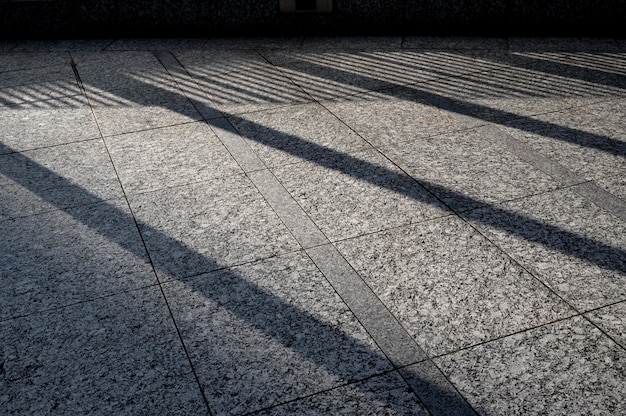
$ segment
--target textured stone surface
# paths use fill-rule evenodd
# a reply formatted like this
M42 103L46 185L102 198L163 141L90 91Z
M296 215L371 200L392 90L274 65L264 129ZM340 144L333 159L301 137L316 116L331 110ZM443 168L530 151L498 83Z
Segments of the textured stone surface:
M184 49L173 52L180 63L193 77L204 78L227 73L245 71L249 69L267 64L266 60L258 53L253 50L237 50L225 49L209 50L205 49L201 50L195 50Z
M231 117L231 121L239 133L245 138L249 145L268 167L272 167L295 163L305 160L314 160L340 154L363 150L371 148L367 143L319 104L314 103L246 114L239 117Z
M320 49L325 50L332 49L355 50L376 50L381 49L385 50L396 49L400 49L402 45L402 37L398 36L358 36L336 37L328 37L315 36L304 38L301 49Z
M274 67L270 65L251 67L242 72L232 72L215 75L204 78L196 78L197 83L218 109L226 114L239 114L268 109L270 108L310 102L311 98L288 78Z
M139 88L118 90L110 92L89 92L89 96L92 101L93 110L103 135L106 136L169 126L200 120L201 116L181 91L174 85L163 82L152 85L145 83Z
M240 174L195 184L131 196L131 206L140 223L140 229L158 273L163 278L173 277L180 278L214 270L231 265L239 264L299 249L299 245L249 180Z
M618 176L613 176L601 178L594 181L602 188L613 195L625 201L626 201L626 177L620 175L616 175Z
M396 229L336 243L338 249L421 346L431 355L439 355L555 320L573 312L562 301L459 218L453 217Z
M15 52L44 52L67 51L73 52L76 51L101 51L103 50L113 43L114 39L54 39L52 40L29 40L20 42L12 51Z
M72 208L19 219L12 219L0 222L0 231L3 237L0 243L0 274L3 284L0 290L2 301L2 319L18 316L112 294L156 283L156 279L148 261L144 248L128 209L122 201L111 202Z
M39 101L51 98L64 97L70 97L81 93L73 71L70 65L37 68L15 71L9 71L0 73L0 97L5 105L9 106L14 103Z
M19 217L56 209L97 202L108 199L121 198L123 194L106 149L101 140L91 140L82 142L5 155L0 156L0 213L10 217Z
M125 190L132 193L149 191L167 187L199 182L213 178L242 172L236 163L205 122L198 122L111 137L106 139L112 158Z
M511 37L508 40L509 49L515 51L535 50L542 51L578 51L582 50L587 51L611 51L619 49L618 45L614 39L610 38L582 38L560 37Z
M626 349L626 302L622 302L607 307L595 310L584 315L604 331L616 342Z
M512 336L450 355L435 359L438 364L474 407L483 415L499 414L585 415L589 414L608 415L624 413L626 409L626 368L625 364L626 352L583 319L577 317L571 319Z
M47 414L103 413L128 415L161 413L184 415L206 413L206 408L160 292L157 288L148 288L67 307L41 314L0 322L1 345L0 406L12 415Z
M533 118L510 123L504 131L520 141L527 144L536 151L552 159L581 176L588 179L593 179L626 171L626 162L624 156L626 152L626 130L622 122L623 114L626 109L626 101L618 100L570 110L566 112L551 113Z
M565 189L470 212L464 213L488 238L512 256L562 297L580 310L589 310L624 299L626 292L623 281L626 270L626 239L626 227L625 223L569 189Z
M0 149L0 154L8 153L12 151L20 151L96 138L100 136L99 130L87 101L83 96L78 95L70 97L64 97L29 103L22 103L14 106L0 107L0 134L2 138L2 145Z
M374 416L383 415L430 415L427 411L420 405L415 396L396 372L372 378L367 380L314 395L298 401L275 407L259 414L264 416L275 415L308 415L313 416L341 410L347 414L353 414Z
M399 170L377 152L366 151L347 156L337 155L315 162L305 162L272 169L276 176L304 210L331 241L355 236L426 219L447 215L447 211L419 185Z
M51 52L49 53L13 53L3 54L0 60L0 72L20 70L45 67L69 65L71 61L69 53L65 52Z
M560 184L547 175L493 144L478 132L471 130L416 140L398 145L382 151L413 177L422 183L444 202L456 210L476 208L482 204L519 198L525 196L554 189Z
M131 51L160 50L169 50L177 48L202 49L206 43L206 39L198 38L172 38L168 39L154 38L147 38L141 39L130 38L126 39L118 39L109 46L108 45L107 50Z
M447 37L409 36L404 39L402 44L403 48L412 49L458 50L502 50L507 48L507 39L498 37L457 37L453 36Z
M326 107L360 135L375 146L381 146L393 144L418 138L466 129L472 125L473 121L445 109L432 106L432 96L420 96L420 92L402 87L393 90L356 96L334 102L323 103Z
M378 349L367 333L305 254L293 253L268 260L165 284L164 289L201 382L205 390L211 409L217 414L242 414L312 394L391 369L391 365Z

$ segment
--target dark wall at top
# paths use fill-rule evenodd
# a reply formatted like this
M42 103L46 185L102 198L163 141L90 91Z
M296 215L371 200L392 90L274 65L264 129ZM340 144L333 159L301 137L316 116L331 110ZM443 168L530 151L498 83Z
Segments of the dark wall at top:
M345 0L334 0L334 11L329 14L309 14L287 15L279 13L278 0L0 0L0 37L7 38L42 37L203 36L232 35L348 34L481 35L535 35L620 36L626 34L626 0Z

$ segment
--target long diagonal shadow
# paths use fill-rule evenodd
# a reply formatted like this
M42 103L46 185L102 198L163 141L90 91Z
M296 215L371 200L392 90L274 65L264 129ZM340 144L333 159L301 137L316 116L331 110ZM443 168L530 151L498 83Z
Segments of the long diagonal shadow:
M296 83L301 82L296 78L300 75L324 79L329 69L338 75L337 79L344 77L357 85L367 85L371 83L378 83L377 93L387 95L393 98L399 98L419 102L432 107L481 120L498 124L515 121L513 127L519 130L552 138L561 141L599 150L609 154L626 157L626 142L601 135L567 127L475 103L440 95L420 88L416 85L408 85L382 80L362 74L352 72L332 66L328 66L308 60L302 60L307 63L306 70L295 70L290 68L286 71L286 75L292 78ZM626 79L623 83L615 82L613 86L622 88L626 94ZM599 76L596 70L592 78L595 82ZM548 70L541 67L531 68L538 71ZM457 75L450 78L464 79L462 75Z
M207 272L214 271L220 274L219 282L234 284L238 289L237 296L224 300L224 294L214 289L200 289L187 279L178 279L188 288L225 309L239 319L310 362L325 369L331 374L344 382L359 380L359 376L347 362L373 363L390 362L382 354L348 335L249 281L211 259L197 252L161 231L144 222L136 221L142 233L150 233L152 242L185 255L186 261ZM35 162L0 142L0 152L13 154L14 165L21 166L20 170L12 168L7 164L0 164L0 173L27 189L101 235L139 258L145 258L147 253L135 242L121 239L114 227L110 227L103 218L111 219L113 223L122 223L131 218L129 214ZM437 403L425 403L426 407L443 405L465 415L474 414L473 410L453 392L442 389L435 385L428 385L429 396L436 398ZM84 210L73 210L57 197L56 190L60 185L69 190L63 194L73 193L77 200L89 200L102 206L101 215L97 217ZM384 391L366 389L363 393L401 413L405 404L390 402ZM180 274L179 268L158 257L150 257L154 267L172 275ZM45 178L54 186L45 188L39 187L31 181L32 177ZM364 374L360 378L364 379L374 374ZM268 361L267 366L271 367L272 363ZM300 334L307 334L303 339ZM394 368L388 367L386 372ZM209 280L215 277L207 276Z

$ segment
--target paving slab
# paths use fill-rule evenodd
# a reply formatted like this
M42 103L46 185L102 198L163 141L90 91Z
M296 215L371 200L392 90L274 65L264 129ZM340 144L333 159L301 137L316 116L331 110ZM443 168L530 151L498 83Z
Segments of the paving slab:
M312 98L286 76L272 65L267 64L260 66L256 66L241 72L231 72L200 78L196 76L196 82L209 99L213 102L218 110L226 114L241 114L255 111L266 110L271 108L311 102Z
M202 49L206 46L207 40L202 38L144 38L142 39L117 39L108 46L107 45L106 50L115 51L135 51L170 50L176 48Z
M21 53L6 53L2 54L2 59L0 59L0 72L46 67L53 66L57 66L70 65L71 61L70 53L66 52L51 52L29 53L23 52Z
M404 49L424 49L447 50L506 50L508 45L506 38L492 37L464 37L452 36L448 37L416 36L408 36L404 38L402 45Z
M160 82L153 85L145 83L132 89L126 89L103 92L96 92L88 91L94 114L104 137L108 136L176 125L201 120L201 116L184 94L172 83Z
M402 45L402 37L398 36L356 36L334 37L313 36L309 37L305 37L300 48L306 50L313 49L320 50L318 49L328 50L332 49L353 50L369 50L376 49L391 50L400 49Z
M537 51L582 51L607 51L618 50L619 46L614 38L583 38L561 37L510 37L508 40L509 49L515 51Z
M3 282L0 292L3 305L1 319L6 319L126 291L140 287L156 284L156 280L130 212L124 200L118 200L55 211L24 218L11 219L0 222L0 230L2 234L0 270Z
M0 322L2 365L0 404L8 413L16 415L39 414L103 413L127 415L165 413L174 415L206 414L207 410L164 301L158 288L148 288L71 306L40 314Z
M242 266L218 271L182 281L172 281L164 285L165 292L210 406L214 414L243 414L310 395L391 370L392 366L354 316L311 261L302 251ZM391 392L391 400L395 399L393 392L397 387L397 380L383 387ZM360 393L368 397L371 393L365 387ZM373 392L374 399L385 392Z
M582 312L623 300L626 294L623 283L626 268L625 241L626 223L569 189L564 189L463 213L481 232L576 308Z
M20 97L20 92L24 89L24 98L16 102L27 101L37 101L60 96L69 96L76 95L81 93L79 86L73 71L70 65L65 65L53 67L34 68L22 70L10 71L0 73L0 97L5 97L13 95Z
M268 167L273 167L328 157L329 155L347 153L369 149L372 147L322 106L316 103L307 104L280 108L230 117L230 121L252 149Z
M57 209L62 209L78 205L88 204L123 197L122 190L105 146L100 139L81 142L10 154L0 156L0 213L9 218L21 217Z
M558 181L495 145L479 131L467 130L402 143L380 149L385 155L422 184L450 207L457 211L476 208L485 204L512 199L556 189L562 184Z
M449 217L335 243L338 249L419 344L431 356L440 355L561 318L573 313L566 304L458 217Z
M595 181L600 187L616 197L626 201L626 178L622 174L614 176L610 176L597 179Z
M117 172L124 188L127 193L138 193L203 181L214 178L242 172L238 165L205 122L191 123L134 133L130 133L106 138L107 145Z
M590 321L608 334L613 340L626 349L626 302L622 302L602 308L590 312L585 315Z
M254 50L234 50L230 49L214 50L198 50L180 49L172 52L179 62L189 73L195 77L204 78L228 73L245 71L251 68L266 65L267 61L258 53Z
M242 175L234 175L194 184L130 196L131 207L140 224L142 235L160 279L181 278L252 261L300 249L299 245L251 182Z
M272 169L276 176L302 208L331 241L339 240L419 221L448 215L448 211L419 185L392 164L376 151L365 151L347 155L330 155L325 159L312 162L304 162Z
M11 51L15 52L34 52L75 51L102 51L114 42L114 39L56 39L52 40L29 40L21 42Z
M585 179L595 179L626 171L626 130L622 121L622 114L626 107L626 100L618 99L563 111L538 116L509 123L502 130L517 140L527 145L536 152L553 160Z
M626 386L623 381L626 374L625 362L626 352L583 318L577 317L505 338L440 358L434 360L481 415L501 414L584 415L588 414L609 415L623 413L626 409Z
M233 37L219 38L220 37L208 39L204 46L204 49L211 50L241 50L264 49L295 49L299 48L305 38L296 36L292 37L279 36L263 37L248 36L244 37L232 36Z
M324 103L324 106L375 147L396 144L404 141L467 129L475 125L475 121L446 109L445 104L436 97L430 94L425 95L416 90L405 87L399 87L394 89L355 96ZM439 102L440 106L433 106L433 100Z
M425 416L430 414L417 400L413 393L408 389L406 384L396 372L386 375L378 376L365 381L340 387L283 405L278 406L259 413L259 415L269 416L280 415L293 415L293 414L314 416L326 413L331 409L340 409L348 414L368 415L372 416L385 415L408 415Z
M98 138L101 136L89 104L85 97L81 95L64 97L14 105L0 107L0 134L2 138L2 146L0 150L0 154L22 151Z

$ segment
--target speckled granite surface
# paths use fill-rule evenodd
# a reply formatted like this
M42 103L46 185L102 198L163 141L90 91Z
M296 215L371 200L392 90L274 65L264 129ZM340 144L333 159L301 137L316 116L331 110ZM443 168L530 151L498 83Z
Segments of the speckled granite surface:
M122 39L0 42L0 408L13 415L51 414L312 415L614 415L626 413L626 181L626 104L626 58L623 39L432 38L390 36L327 38L297 36L282 38ZM161 13L190 2L174 0L144 10L146 17ZM437 11L467 24L456 1ZM258 9L257 17L272 23L272 15ZM562 10L568 20L578 8L571 5ZM337 3L339 16L353 7ZM129 16L139 11L133 5L122 8ZM249 2L235 2L251 12Z

